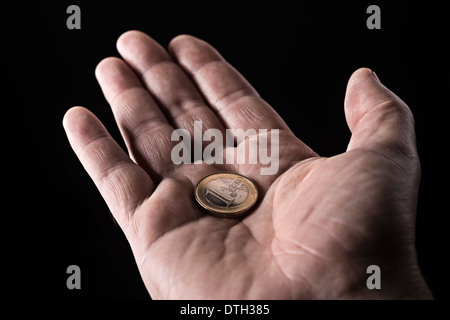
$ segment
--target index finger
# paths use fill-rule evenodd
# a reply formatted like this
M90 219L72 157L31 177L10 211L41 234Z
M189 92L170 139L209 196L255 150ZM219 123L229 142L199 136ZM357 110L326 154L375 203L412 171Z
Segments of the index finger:
M262 99L256 91L237 70L232 67L213 47L204 41L191 36L181 35L172 40L169 46L169 50L179 64L191 77L201 91L211 107L218 115L228 128L247 130L251 128L256 129L280 129L290 131L287 125L273 108L266 102Z

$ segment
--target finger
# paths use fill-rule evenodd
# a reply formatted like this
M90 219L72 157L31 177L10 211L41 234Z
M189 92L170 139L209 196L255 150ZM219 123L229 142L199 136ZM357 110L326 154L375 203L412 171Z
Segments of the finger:
M387 88L383 85L370 69L362 68L354 72L348 83L345 101L345 110L347 122L352 133L352 137L348 146L348 150L359 148L371 149L379 151L399 151L412 156L416 155L416 150L413 115L406 104Z
M227 128L240 128L246 130L250 128L257 129L282 129L289 130L286 124L276 112L262 99L261 99L256 91L232 66L228 64L216 50L206 42L191 36L184 35L174 38L168 47L170 51L180 64L192 78L207 100L209 104L219 116Z
M63 124L70 143L77 156L99 190L116 220L126 233L128 223L133 215L135 210L152 192L154 188L154 184L148 175L126 155L117 143L112 138L98 119L90 112L84 108L80 107L73 107L64 116Z
M178 127L187 129L193 134L193 129L194 121L202 121L203 126L207 129L211 128L215 128L223 131L223 125L214 113L207 105L195 86L180 67L174 63L166 50L161 47L158 43L144 33L137 31L130 31L123 34L117 41L117 49L122 56L127 62L140 76L148 89L158 102L166 111L174 125Z
M110 104L117 123L131 156L155 181L160 180L163 175L173 167L170 156L173 143L170 139L174 129L168 122L166 118L150 94L142 85L140 81L131 69L123 60L116 58L107 58L100 62L96 69L96 76L99 83L107 100Z

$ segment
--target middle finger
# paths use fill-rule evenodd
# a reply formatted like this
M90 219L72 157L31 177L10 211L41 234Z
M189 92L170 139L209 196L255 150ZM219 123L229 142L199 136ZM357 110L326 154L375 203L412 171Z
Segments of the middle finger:
M211 128L219 129L224 133L224 126L216 115L208 106L195 86L185 73L177 64L173 62L167 51L163 48L154 40L142 32L136 31L129 31L124 34L118 39L117 44L118 51L129 65L137 72L148 89L163 109L171 122L177 127L187 129L193 134L194 121L202 121L204 130Z

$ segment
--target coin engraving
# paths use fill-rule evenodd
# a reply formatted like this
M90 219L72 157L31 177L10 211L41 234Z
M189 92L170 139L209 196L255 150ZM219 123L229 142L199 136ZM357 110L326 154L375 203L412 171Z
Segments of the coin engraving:
M255 203L258 197L256 186L247 178L241 175L232 173L216 173L205 177L200 181L195 189L195 197L198 203L211 214L219 217L230 218L239 217L248 211Z
M213 180L206 184L204 191L206 198L212 203L216 205L228 207L232 207L240 204L246 200L248 196L248 188L240 181L236 179L226 178L218 178L220 179Z

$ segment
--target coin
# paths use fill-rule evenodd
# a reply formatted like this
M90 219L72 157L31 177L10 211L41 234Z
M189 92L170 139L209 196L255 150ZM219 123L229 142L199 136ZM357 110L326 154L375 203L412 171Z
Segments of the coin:
M258 192L254 183L244 176L234 173L214 173L203 178L197 185L195 189L195 197L198 203L212 215L223 218L234 218L239 217L247 213L252 206L256 203L258 196Z

